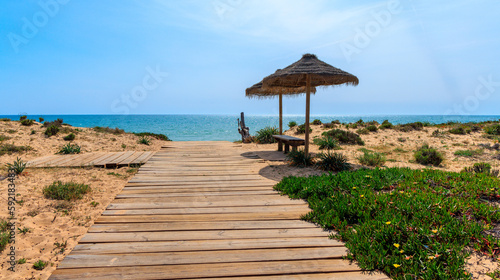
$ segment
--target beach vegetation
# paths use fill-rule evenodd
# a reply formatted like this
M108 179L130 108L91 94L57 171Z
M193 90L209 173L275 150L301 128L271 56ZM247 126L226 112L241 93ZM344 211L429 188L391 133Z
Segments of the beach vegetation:
M398 141L403 143L407 141L407 138L401 137L400 137L396 139L398 140Z
M48 262L45 262L41 260L39 260L33 264L33 268L36 270L43 270L48 264Z
M315 125L321 125L322 124L321 120L317 119L313 120L312 124Z
M358 125L364 125L364 121L361 119L360 119L355 123Z
M431 137L442 138L446 136L444 135L446 135L444 131L439 131L441 130L437 129L433 131L431 135Z
M313 142L316 145L318 145L320 150L326 149L327 150L336 150L341 149L338 143L339 142L332 137L327 135L325 136L324 136L317 138L314 139Z
M334 130L327 131L323 133L323 136L329 136L333 138L339 142L340 143L345 144L360 145L364 145L364 142L358 134L344 130L338 129L332 129Z
M329 151L325 153L320 153L315 157L318 159L316 163L316 166L320 169L325 171L329 171L338 172L349 170L352 168L351 164L347 161L347 157L340 153L333 153Z
M17 130L11 129L10 129L6 131L8 132L6 133L12 134L17 133Z
M443 155L434 148L431 148L428 144L424 144L414 153L414 157L416 162L424 165L428 165L439 166L444 159Z
M402 132L404 132L419 131L423 129L424 125L422 122L414 122L412 123L402 124L395 126L396 129Z
M149 137L145 136L141 136L137 142L138 144L149 145L151 144L151 141Z
M30 126L34 124L34 120L32 119L25 119L21 121L21 125L26 126Z
M23 258L19 259L17 263L20 264L25 264L27 260L25 259L27 258Z
M10 227L9 224L8 220L0 219L0 252L1 252L6 248L7 244L9 244L10 237L9 228Z
M332 121L333 122L328 123L324 123L322 127L325 129L331 129L335 128L337 124L336 123Z
M295 121L291 121L288 123L288 127L290 128L294 128L293 127L297 126L297 123Z
M73 141L76 137L74 133L71 133L66 136L62 138L66 141Z
M11 139L11 137L1 134L0 137L0 142Z
M384 120L380 126L378 127L381 129L391 129L395 126L387 120Z
M68 144L60 148L60 150L56 153L59 154L78 154L81 152L81 148L78 144L74 144L68 143Z
M448 132L452 134L461 135L465 135L471 133L471 130L469 126L465 125L461 125L450 129Z
M9 118L0 118L0 121L9 122L12 120Z
M122 144L121 146L124 150L127 146L126 144Z
M345 127L349 129L349 128L353 129L357 129L358 127L358 123L349 123L348 125L347 123Z
M478 162L480 163L476 163L471 167L466 167L461 171L464 172L478 174L484 174L493 177L498 177L499 173L499 170L492 170L491 164L483 162Z
M364 151L362 156L360 156L357 158L361 164L369 166L378 167L382 166L384 165L386 161L386 157L381 153L374 152L368 151Z
M289 165L299 167L308 167L313 165L314 163L314 157L310 154L306 155L304 151L305 150L301 150L297 149L298 150L293 150L286 154L286 160Z
M470 150L459 150L455 151L454 155L458 156L469 157L473 157L481 155L485 152L484 151L483 149L478 149L474 150L468 149Z
M377 126L373 124L371 124L367 126L366 129L371 132L377 132L378 130Z
M22 228L23 229L19 228L18 229L18 233L21 234L25 234L31 231L30 230L30 229L26 227Z
M96 126L92 129L95 131L101 133L106 133L118 135L120 134L124 134L126 132L122 129L117 128L119 127L113 128L115 129L108 127L104 127Z
M26 168L27 163L22 160L21 158L17 157L17 159L11 164L12 163L7 163L7 164L8 169L13 169L16 174L18 175L22 174L22 173Z
M93 201L89 204L93 207L97 207L99 204L99 202Z
M492 125L485 127L484 132L485 130L486 134L493 135L500 135L500 124L495 124L493 125Z
M32 135L36 134L36 130L32 130L30 134Z
M44 122L44 118L43 117L39 117L39 122L42 123Z
M492 145L490 143L487 143L483 144L478 144L478 146L479 146L486 149L490 150L494 150L499 151L500 149L500 144L498 143L496 143Z
M154 138L159 140L166 141L171 141L166 135L162 134L153 133L147 132L142 132L140 133L133 133L134 135L139 136L146 136Z
M47 127L44 133L46 135L49 137L56 135L57 135L57 134L60 130L61 129L57 126L55 125L51 125Z
M71 182L67 182L63 183L62 181L54 181L51 185L44 187L43 192L45 198L50 199L70 201L73 200L82 199L84 195L91 191L91 189L88 185L79 183Z
M298 126L297 129L296 134L305 134L306 130L306 128L305 124L302 124ZM311 133L313 131L311 127L309 127L309 133Z
M19 120L22 121L27 119L27 116L25 115L21 115Z
M17 146L13 144L4 144L0 146L0 156L6 154L10 155L14 153L20 153L30 151L34 149L30 146Z
M312 211L306 214L302 219L318 224L327 230L334 230L332 237L343 242L348 249L347 259L356 261L363 270L381 270L393 279L470 279L470 275L465 269L466 260L473 248L476 252L497 258L499 240L493 236L485 233L500 221L500 213L495 205L488 202L497 200L500 193L500 180L480 174L458 173L430 169L414 170L407 168L390 168L384 169L374 168L327 175L304 177L286 177L274 188L294 199L305 199Z
M361 135L367 135L371 132L366 128L361 128L357 130L356 129L356 133L360 134Z
M264 128L257 131L255 136L254 139L255 142L261 144L265 144L276 143L276 141L273 135L279 135L279 131L276 127L272 127L268 126Z
M53 126L60 127L58 128L62 127L63 123L63 119L59 118L53 121L46 121L43 123L43 127L48 127Z

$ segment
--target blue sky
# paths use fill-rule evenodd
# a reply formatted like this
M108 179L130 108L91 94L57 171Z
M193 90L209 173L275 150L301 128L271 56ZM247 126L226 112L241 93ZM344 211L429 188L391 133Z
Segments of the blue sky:
M492 0L418 1L407 0L373 1L299 0L145 0L141 1L59 0L19 1L7 0L2 2L0 17L0 93L2 97L0 114L213 114L278 114L278 99L258 100L245 98L244 90L273 72L298 60L305 53L314 53L323 61L358 76L360 83L356 88L346 86L322 88L311 98L311 113L332 115L405 114L468 114L475 115L500 114L500 21L498 17L500 2ZM284 114L305 114L304 96L284 99Z

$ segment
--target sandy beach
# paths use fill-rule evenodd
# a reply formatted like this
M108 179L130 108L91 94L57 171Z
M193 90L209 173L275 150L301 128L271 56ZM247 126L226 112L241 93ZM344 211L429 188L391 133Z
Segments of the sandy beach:
M0 259L2 279L47 279L56 268L59 262L71 251L95 220L134 174L137 169L130 167L116 169L90 168L29 168L15 180L17 188L16 229L16 260L25 259L25 263L17 264L15 273L8 271L8 249L3 251ZM446 131L450 128L424 127L422 131L403 132L392 129L381 130L360 136L365 142L365 146L353 145L342 145L338 152L344 154L355 168L363 167L356 158L364 153L358 149L363 148L386 154L386 167L435 168L440 170L457 172L478 162L487 162L495 169L500 169L497 150L484 148L480 144L494 145L497 141L484 138L484 132L474 132L464 135L445 133L437 137L431 136L435 130ZM83 153L102 151L106 152L129 151L158 151L166 142L152 138L150 145L138 144L140 137L127 133L117 134L98 132L91 128L80 128L65 126L66 132L48 138L44 135L45 127L38 123L31 126L24 126L16 121L1 121L0 126L0 134L4 139L0 145L10 144L31 147L28 151L1 155L0 162L2 169L0 175L6 176L7 172L5 165L11 163L19 156L25 162L39 157L56 154L60 148L69 142L62 139L71 131L75 133L76 139L72 142L80 145ZM276 153L277 144L250 144L241 144L241 149L249 154L261 155L265 159L265 164L255 165L262 176L278 181L285 176L307 176L325 173L315 168L303 168L291 167L282 161L270 160L283 158L282 154ZM90 194L85 195L83 199L70 202L59 201L44 198L42 188L58 180L88 184L92 190ZM424 166L414 162L413 153L422 143L426 143L442 152L446 160L438 167ZM470 261L469 270L477 275L496 268L498 264L476 254ZM0 182L0 218L7 219L7 179ZM472 157L455 156L456 150L476 150L482 148L482 153ZM320 125L312 125L311 139L318 137L327 129ZM35 270L32 265L39 260L47 262L47 267L42 270ZM316 153L321 152L317 145L311 145L311 152ZM295 135L295 128L285 134L300 137L305 135ZM23 234L21 229L28 229Z

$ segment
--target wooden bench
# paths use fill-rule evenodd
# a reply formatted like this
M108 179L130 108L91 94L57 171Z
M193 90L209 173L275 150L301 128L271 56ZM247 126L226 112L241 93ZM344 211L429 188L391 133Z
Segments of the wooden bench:
M283 143L285 146L284 154L285 152L285 154L289 152L289 147L292 146L292 150L297 150L297 146L305 145L305 141L306 140L295 137L284 135L273 135L273 139L274 137L278 142L278 151L283 151Z

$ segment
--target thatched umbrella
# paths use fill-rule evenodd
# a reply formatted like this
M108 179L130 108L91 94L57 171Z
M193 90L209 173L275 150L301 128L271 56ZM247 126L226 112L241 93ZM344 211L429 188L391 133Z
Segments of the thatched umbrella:
M282 87L286 88L291 87L306 87L306 104L305 137L305 154L307 155L309 151L309 127L310 105L310 94L315 87L320 86L331 86L345 84L358 85L359 81L356 76L334 67L320 60L313 54L305 54L300 60L283 69L277 71L273 74L263 79L263 88L277 88Z
M283 133L283 124L282 101L283 95L297 95L306 93L306 87L302 86L303 87L271 87L263 88L262 82L258 82L260 83L255 84L251 87L246 89L246 96L250 98L260 98L258 99L272 98L277 95L279 96L279 132L281 136ZM311 93L315 93L317 89L313 88Z

